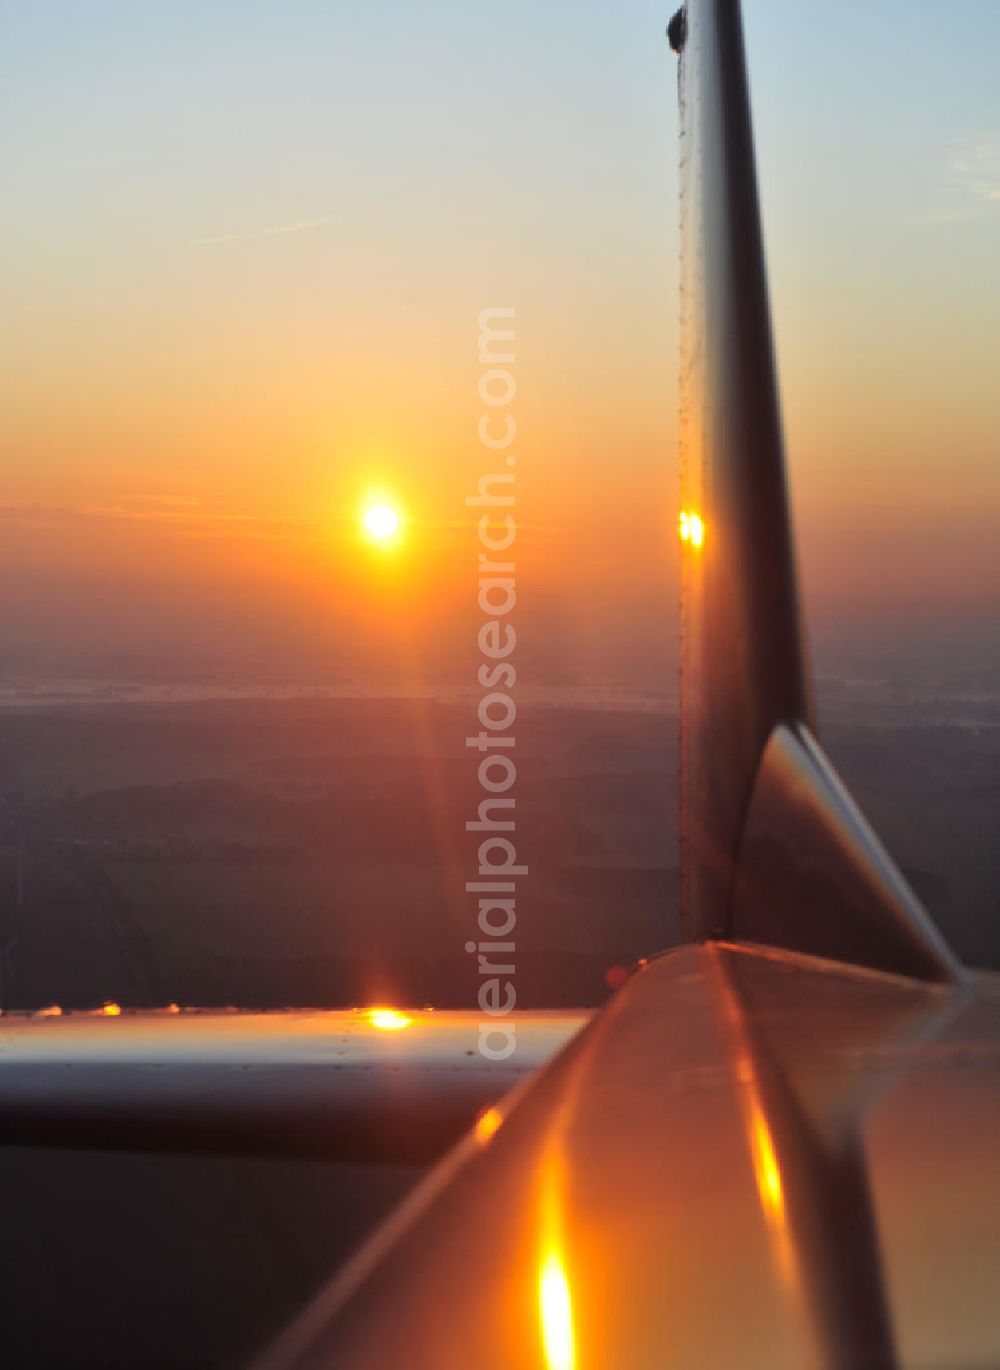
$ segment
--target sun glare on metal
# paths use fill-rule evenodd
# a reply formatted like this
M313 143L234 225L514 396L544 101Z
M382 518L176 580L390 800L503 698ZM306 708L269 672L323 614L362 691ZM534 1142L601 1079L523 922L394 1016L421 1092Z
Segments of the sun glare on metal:
M783 1215L784 1203L781 1174L773 1142L765 1117L758 1107L752 1109L750 1137L754 1170L761 1203L767 1215L772 1218L779 1218Z
M365 535L372 541L379 543L388 543L395 539L400 530L400 517L398 511L392 505L385 503L374 503L365 507L362 512L362 524Z
M539 1279L539 1290L542 1338L547 1370L574 1370L576 1361L570 1290L565 1270L558 1254L554 1250L542 1262Z
M682 511L679 516L679 534L680 540L696 548L700 548L703 544L704 534L704 526L702 518L696 513L689 511Z
M501 1126L503 1119L499 1110L494 1107L490 1107L480 1115L475 1125L475 1135L478 1142L483 1145L489 1142Z
M366 1011L365 1015L370 1024L378 1030L388 1032L401 1030L411 1025L412 1018L396 1010L388 1008L373 1008Z

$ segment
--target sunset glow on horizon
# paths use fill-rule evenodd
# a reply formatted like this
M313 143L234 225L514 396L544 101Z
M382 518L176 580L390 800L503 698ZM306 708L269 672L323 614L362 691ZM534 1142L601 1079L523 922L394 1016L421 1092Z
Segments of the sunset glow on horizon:
M527 680L646 682L670 679L680 555L712 536L689 508L677 539L677 72L663 36L664 11L644 0L635 11L515 5L498 17L474 7L330 6L302 0L249 13L234 0L134 7L56 0L41 8L5 5L8 197L18 207L0 251L4 281L0 604L11 671L26 679L81 675L365 681L466 680L471 649L461 623L475 522L464 503L479 448L475 320L490 302L517 305L518 542ZM962 625L995 641L1000 470L995 389L1000 122L990 55L1000 40L1000 9L970 0L928 46L902 0L891 0L868 19L863 45L835 11L807 14L788 0L760 0L745 15L759 170L802 595L814 643L866 636L877 647ZM468 110L517 71L516 106L485 135ZM851 99L817 100L834 76Z

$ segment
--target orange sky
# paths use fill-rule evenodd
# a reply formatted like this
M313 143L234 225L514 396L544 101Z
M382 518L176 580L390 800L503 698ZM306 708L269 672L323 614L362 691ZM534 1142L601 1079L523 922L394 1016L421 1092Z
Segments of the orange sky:
M516 305L521 611L542 672L637 680L670 659L674 616L677 262L674 73L652 4L627 17L515 4L500 22L440 3L415 16L395 5L344 10L298 0L250 19L235 5L150 7L142 19L101 2L35 18L9 8L5 111L20 135L4 176L18 209L0 252L6 299L0 334L2 609L15 670L391 673L417 653L427 678L462 676L474 605L474 537L465 503L486 457L476 440L477 314L488 304ZM856 622L897 627L965 617L995 633L1000 515L996 241L1000 223L1000 113L985 49L997 12L973 3L930 59L905 24L896 35L892 66L873 67L879 33L860 52L829 16L821 33L789 3L769 0L747 20L769 255L800 557L814 639ZM389 492L407 515L405 538L390 556L357 541L357 507L373 486ZM849 105L831 100L822 73L857 92Z

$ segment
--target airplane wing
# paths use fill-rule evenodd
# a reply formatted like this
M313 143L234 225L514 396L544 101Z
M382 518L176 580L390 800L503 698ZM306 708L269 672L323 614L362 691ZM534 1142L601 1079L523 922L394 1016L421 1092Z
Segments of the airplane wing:
M817 742L795 579L739 0L691 0L669 26L679 56L683 241L682 356L682 911L689 944L645 963L590 1022L564 1017L540 1023L523 1065L549 1062L501 1102L445 1029L434 1055L434 1026L393 1035L391 1050L363 1031L348 1039L343 1088L336 1083L336 1014L320 1029L284 1016L90 1022L16 1024L0 1058L0 1104L6 1124L113 1140L116 1129L146 1146L206 1136L217 1123L230 1141L243 1127L280 1146L286 1104L312 1130L379 1152L410 1145L399 1112L382 1110L409 1070L433 1069L427 1105L456 1120L459 1093L469 1119L488 1098L491 1106L392 1217L256 1362L253 1370L658 1370L662 1367L966 1370L1000 1364L1000 1241L995 1152L1000 1123L1000 979L969 974L958 963L840 782ZM71 1084L78 1039L86 1038L81 1078ZM135 1057L112 1044L149 1034ZM249 1067L243 1092L228 1071L240 1059ZM419 1089L403 1109L419 1129ZM440 1058L456 1068L446 1088L436 1074ZM142 1072L166 1069L162 1092ZM382 1072L377 1102L367 1068ZM165 1116L180 1101L181 1125Z
M437 1159L461 1132L556 1053L584 1025L587 1013L519 1011L514 1017L517 1051L507 1061L489 1061L478 1052L480 1013L389 1009L266 1012L177 1010L122 1012L6 1014L0 1019L0 1133L5 1144L114 1150L324 1157L328 1159L423 1164Z
M997 1212L990 1199L997 1135L1000 995L994 982L960 993L784 952L716 941L682 948L650 962L504 1115L492 1137L469 1134L264 1356L253 1370L358 1370L396 1363L425 1370L655 1370L659 1367L983 1367L997 1363Z

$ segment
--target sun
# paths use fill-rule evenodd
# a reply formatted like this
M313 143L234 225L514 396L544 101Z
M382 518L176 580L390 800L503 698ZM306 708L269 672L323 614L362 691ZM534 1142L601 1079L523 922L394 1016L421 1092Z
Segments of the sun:
M374 542L384 544L393 541L400 531L401 519L398 510L390 504L382 501L368 504L362 509L362 527L367 538Z

